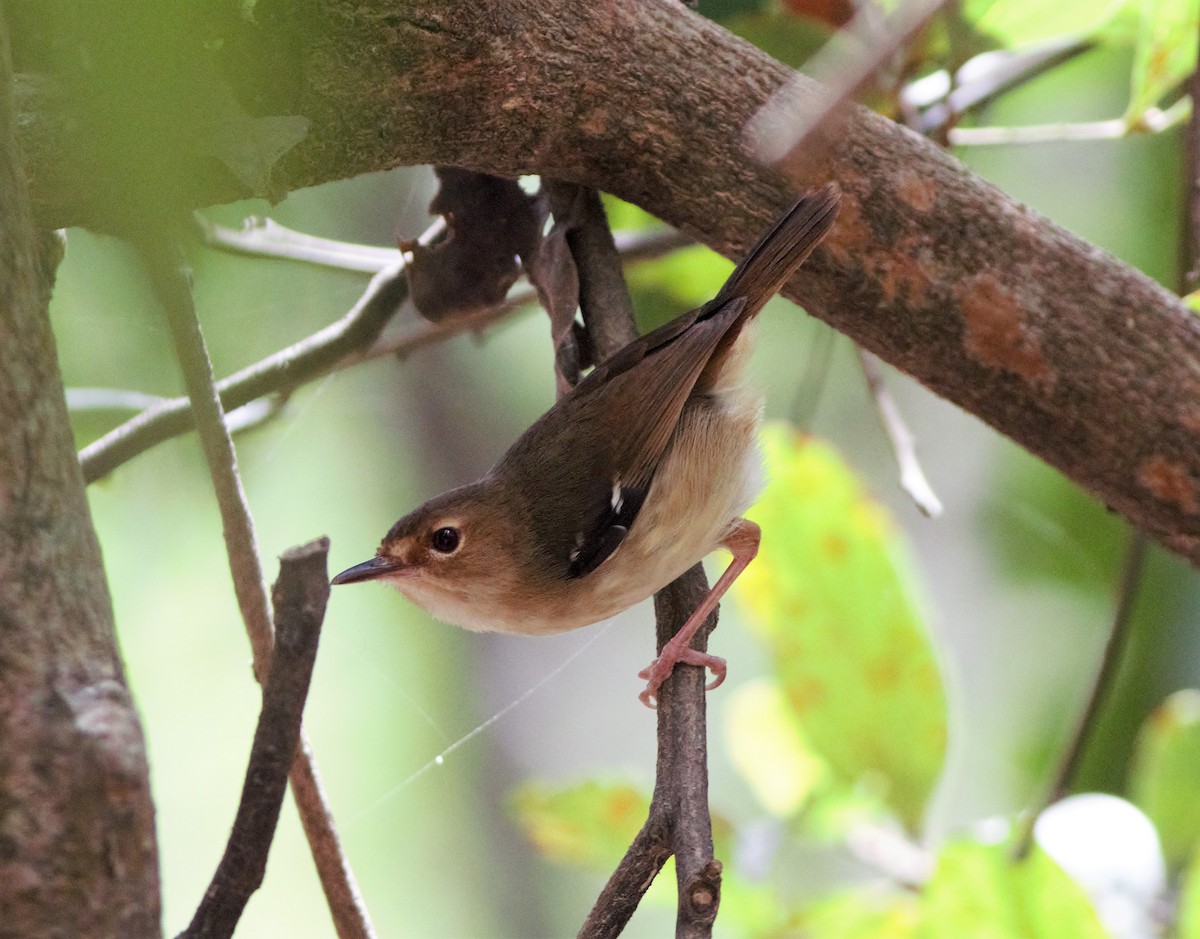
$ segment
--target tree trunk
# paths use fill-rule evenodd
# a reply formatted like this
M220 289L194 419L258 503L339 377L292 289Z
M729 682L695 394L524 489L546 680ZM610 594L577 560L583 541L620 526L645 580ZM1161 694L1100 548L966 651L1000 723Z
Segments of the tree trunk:
M0 937L24 939L102 937L135 939L160 935L157 859L147 765L141 728L127 688L116 646L110 599L76 457L48 316L49 294L62 243L35 227L16 145L5 26L0 20L0 581Z

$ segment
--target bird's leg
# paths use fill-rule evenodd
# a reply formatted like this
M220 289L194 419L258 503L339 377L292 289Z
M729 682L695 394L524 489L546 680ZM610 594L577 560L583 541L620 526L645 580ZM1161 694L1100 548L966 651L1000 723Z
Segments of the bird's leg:
M757 554L762 532L758 525L744 518L737 518L719 543L733 554L732 561L695 611L673 637L664 646L657 658L646 668L639 672L639 677L647 680L647 686L638 696L647 707L656 708L658 688L679 662L709 668L714 674L714 680L706 686L707 690L716 689L723 681L726 674L726 664L724 659L690 648L692 639L728 589Z

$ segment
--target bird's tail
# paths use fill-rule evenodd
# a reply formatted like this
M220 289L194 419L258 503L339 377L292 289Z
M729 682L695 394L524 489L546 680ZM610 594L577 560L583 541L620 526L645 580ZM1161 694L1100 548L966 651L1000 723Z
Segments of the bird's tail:
M760 239L748 252L732 273L711 305L715 309L725 302L743 297L747 299L745 311L752 318L786 282L828 232L837 214L841 191L834 182L823 187L805 193Z

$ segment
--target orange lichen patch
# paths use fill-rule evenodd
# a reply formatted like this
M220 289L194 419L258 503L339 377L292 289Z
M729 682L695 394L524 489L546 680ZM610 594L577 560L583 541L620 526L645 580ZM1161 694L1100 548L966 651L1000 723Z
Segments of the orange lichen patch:
M836 221L829 233L822 242L822 246L830 255L836 264L844 266L852 257L860 257L872 239L870 230L863 218L860 204L851 191L843 187L843 194Z
M1162 456L1155 456L1143 462L1138 469L1137 476L1139 484L1159 500L1175 506L1187 514L1200 514L1200 482L1181 464Z
M915 172L904 172L899 174L896 189L896 195L904 202L916 210L923 213L930 211L933 207L937 192L936 186L930 179Z
M1190 406L1181 409L1178 415L1178 423L1184 428L1193 433L1200 434L1200 407Z
M1024 311L1012 293L990 274L978 274L959 285L955 292L961 307L965 330L963 343L967 352L985 364L1014 373L1032 384L1053 386L1055 374L1043 355L1036 336L1026 325Z
M901 297L914 306L924 305L931 280L913 245L906 243L898 246L895 254L875 271L884 301L891 302Z

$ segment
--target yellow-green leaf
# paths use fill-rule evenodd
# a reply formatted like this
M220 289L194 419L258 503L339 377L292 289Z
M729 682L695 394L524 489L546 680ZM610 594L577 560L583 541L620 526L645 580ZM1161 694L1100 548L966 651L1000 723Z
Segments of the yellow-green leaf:
M1179 904L1178 923L1178 939L1200 939L1200 853L1192 861L1185 878Z
M943 846L934 875L922 894L922 939L1108 939L1086 894L1047 856L1036 847L1024 861L1011 862L1007 844L985 845L967 842L953 842Z
M814 754L780 688L775 682L756 680L740 686L728 701L724 727L728 751L733 762L768 811L779 818L789 817L801 808L828 772L822 760Z
M942 767L946 743L946 703L936 660L915 595L914 580L904 560L904 547L888 512L871 499L832 447L774 425L762 437L770 482L750 516L763 526L761 554L737 581L738 595L749 610L751 624L771 649L782 687L813 746L843 780L871 786L912 830L916 829Z
M1040 0L964 0L961 13L964 20L976 30L990 35L1010 48L1066 35L1090 33L1109 22L1124 5L1126 0L1111 0L1107 3L1090 0L1059 0L1051 4Z
M1200 786L1200 691L1188 689L1174 693L1148 717L1139 734L1131 775L1131 798L1149 817L1157 829L1165 860L1173 870L1180 870L1191 860L1200 844L1200 798L1197 794Z
M1139 5L1140 19L1137 42L1131 76L1131 92L1127 118L1135 123L1145 109L1156 105L1195 68L1197 51L1197 33L1200 26L1200 5L1194 0L1142 0Z
M629 784L588 781L573 786L556 787L536 782L525 783L512 794L510 803L520 827L539 851L552 860L597 868L611 868L620 860L647 816L650 799Z
M918 935L917 930L919 924L917 899L914 895L892 890L868 889L855 889L829 897L807 908L798 918L797 929L791 934L818 939L909 939Z

